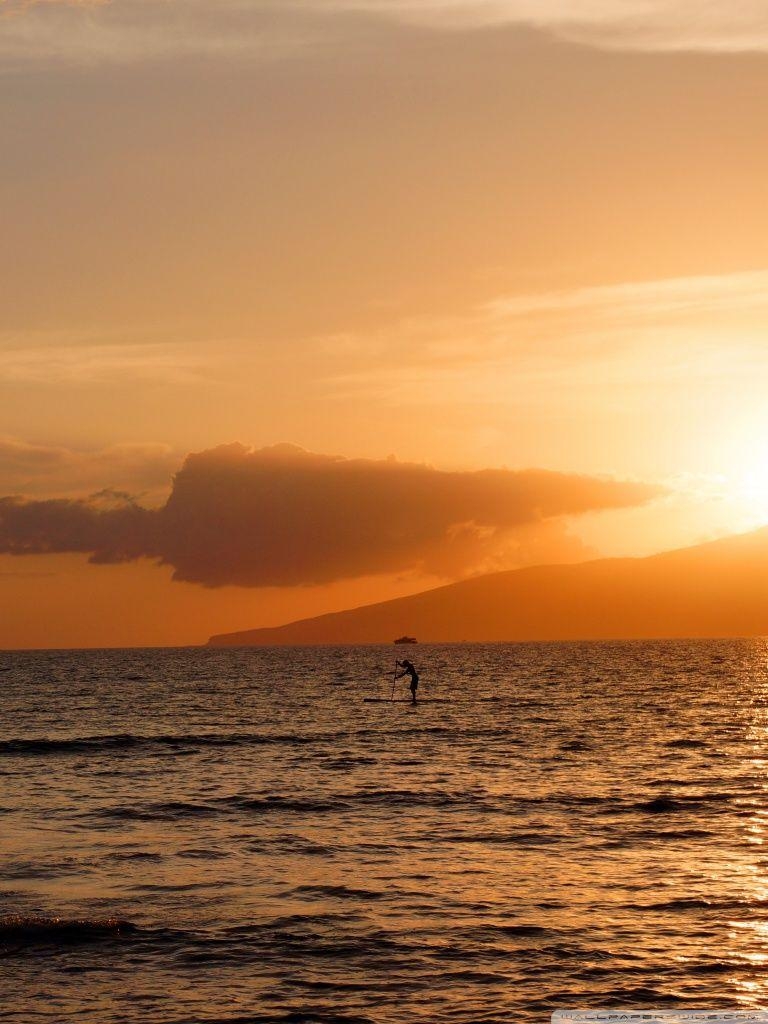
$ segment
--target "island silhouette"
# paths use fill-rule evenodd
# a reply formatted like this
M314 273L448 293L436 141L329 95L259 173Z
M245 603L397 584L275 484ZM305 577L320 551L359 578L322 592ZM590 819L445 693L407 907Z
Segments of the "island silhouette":
M743 636L768 635L768 529L764 529L642 558L607 558L575 564L545 565L480 576L405 597L271 627L211 636L209 646L241 646L384 643L408 631L426 642L461 642Z

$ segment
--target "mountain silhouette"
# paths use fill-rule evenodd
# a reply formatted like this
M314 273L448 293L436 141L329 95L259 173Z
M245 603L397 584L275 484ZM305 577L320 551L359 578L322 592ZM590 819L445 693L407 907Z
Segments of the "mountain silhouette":
M213 646L333 644L386 642L407 632L423 642L557 640L632 638L755 636L768 633L768 530L767 526L754 532L642 558L610 558L575 564L539 566L475 577L415 595L271 627L214 636L207 643Z

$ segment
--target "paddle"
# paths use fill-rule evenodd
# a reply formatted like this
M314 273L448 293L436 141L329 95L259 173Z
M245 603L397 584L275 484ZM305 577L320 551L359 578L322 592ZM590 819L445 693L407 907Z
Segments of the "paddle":
M393 675L393 684L392 688L391 701L394 701L395 689L396 682L397 676L397 670L399 663L397 659L395 659L395 669Z

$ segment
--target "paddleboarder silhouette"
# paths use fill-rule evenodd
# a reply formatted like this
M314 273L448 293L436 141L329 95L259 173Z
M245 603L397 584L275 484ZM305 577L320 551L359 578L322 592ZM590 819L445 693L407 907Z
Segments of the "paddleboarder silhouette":
M405 659L402 662L396 661L396 665L403 669L395 677L396 680L406 675L410 675L410 682L409 687L412 697L412 703L416 704L416 691L418 686L419 678L414 666L409 660Z

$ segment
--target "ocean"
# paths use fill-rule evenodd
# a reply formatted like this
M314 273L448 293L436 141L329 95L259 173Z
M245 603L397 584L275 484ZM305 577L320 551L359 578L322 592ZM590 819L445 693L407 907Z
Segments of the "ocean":
M0 652L0 1022L169 1023L317 1022L321 1024L484 1024L546 1020L555 1008L763 1008L768 999L768 640L389 647ZM394 658L407 653L419 669L421 703L390 702Z

